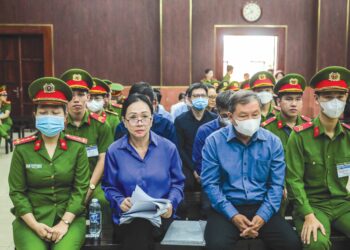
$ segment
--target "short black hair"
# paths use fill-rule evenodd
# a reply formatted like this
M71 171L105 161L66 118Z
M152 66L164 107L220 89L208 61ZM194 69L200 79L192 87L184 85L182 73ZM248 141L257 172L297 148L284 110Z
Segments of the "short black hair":
M214 89L216 88L211 84L209 83L204 83L208 90L211 88Z
M205 72L204 70L205 74L207 74L211 71L214 71L212 69L208 68L206 70L205 68Z
M158 103L161 103L162 95L159 89L155 88L153 88L153 90L157 98Z
M187 93L182 92L180 93L179 93L178 97L178 101L180 101L185 98L186 94Z
M139 82L132 85L129 91L129 95L135 94L136 93L144 95L148 97L152 104L154 100L154 92L152 87L149 83L145 82Z
M226 90L226 91L219 93L217 97L216 98L216 106L218 110L228 110L229 108L230 99L231 97L235 92L231 90Z
M203 83L194 83L192 84L191 84L188 90L188 97L191 97L192 95L193 90L198 89L204 89L206 93L207 94L208 94L208 90L207 86Z
M121 116L125 118L126 112L129 106L134 103L140 101L146 103L150 110L152 115L153 115L153 106L151 102L147 96L142 94L136 93L128 96L128 98L124 101L121 113Z

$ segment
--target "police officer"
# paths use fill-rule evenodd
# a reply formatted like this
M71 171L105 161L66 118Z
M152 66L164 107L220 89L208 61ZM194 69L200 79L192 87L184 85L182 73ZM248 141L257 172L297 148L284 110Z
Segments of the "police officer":
M343 113L350 83L350 71L342 67L331 66L321 70L311 79L310 85L315 91L315 103L320 106L320 113L314 120L295 127L288 141L286 153L287 169L286 181L289 197L294 205L294 211L293 218L298 232L304 244L304 249L327 250L331 247L330 237L331 231L331 226L350 237L350 194L349 190L350 166L350 125L340 123L339 118Z
M9 176L10 197L14 205L12 211L16 218L13 223L13 232L14 242L17 250L73 249L79 250L84 242L86 230L84 212L84 202L89 183L89 173L88 160L85 148L86 139L62 133L67 114L66 105L72 98L72 92L67 84L59 79L51 77L44 77L33 82L29 87L29 95L35 106L35 124L39 132L35 135L15 140L16 147L12 158Z
M310 121L311 119L305 116L300 114L302 110L302 96L305 89L306 83L304 77L298 74L288 74L278 81L274 88L274 93L278 96L277 101L281 110L277 115L267 120L260 125L270 131L276 135L281 139L285 151L289 136L294 126Z
M261 115L261 122L263 122L268 119L276 115L276 110L275 105L273 99L273 88L275 84L275 80L273 75L270 73L266 71L260 71L253 75L251 79L250 80L250 88L255 92L256 92L262 104Z
M100 116L105 120L106 120L109 125L111 128L112 134L113 134L117 126L120 122L118 114L107 109L104 109L107 107L108 103L108 96L110 92L110 89L108 85L103 81L97 78L93 78L93 86L90 90L90 98L88 102L87 103L87 108L92 112L99 115Z
M244 80L244 81L240 83L240 89L250 90L250 80L248 79L246 80Z
M123 94L122 96L122 91L124 88L124 86L118 83L111 83L110 85L109 83L110 91L111 89L110 96L111 98L107 108L107 110L111 111L118 114L119 116L120 118L121 116L121 112L123 105L124 102L126 98Z
M91 173L89 188L86 199L86 203L93 197L99 200L103 208L109 207L109 205L100 186L100 181L103 175L105 154L109 145L113 142L113 138L110 126L106 123L106 119L94 113L90 113L86 108L86 104L90 97L89 91L93 85L93 80L89 73L81 69L69 69L61 75L61 79L65 81L71 88L73 92L72 100L68 104L68 120L66 129L67 133L83 137L87 139L87 145L86 149L89 160L89 164Z
M10 116L11 110L11 102L7 100L7 95L6 86L4 85L2 86L0 86L0 141L1 139L1 138L5 138L5 140L9 139L9 137L8 133L11 128L12 124L13 124L12 120Z
M300 114L302 109L302 96L305 89L306 83L304 77L298 74L289 74L284 77L278 81L274 88L274 93L278 96L277 101L282 111L274 117L270 118L261 124L261 126L278 136L281 140L285 152L287 143L289 136L292 131L294 126L307 122L312 120L305 116ZM289 202L288 201L286 189L284 189L283 198L281 205L280 212L281 216L285 216L287 208Z

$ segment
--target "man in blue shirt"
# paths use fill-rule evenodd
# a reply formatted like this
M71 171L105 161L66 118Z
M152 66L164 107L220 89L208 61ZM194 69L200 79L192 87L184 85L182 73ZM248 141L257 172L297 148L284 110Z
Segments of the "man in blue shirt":
M157 134L169 140L177 146L177 139L175 127L173 123L159 114L153 113L153 122L151 130ZM129 95L136 93L142 94L148 97L154 107L156 103L154 99L155 97L152 87L148 83L144 82L135 83L130 89ZM125 127L124 122L120 122L116 128L114 138L115 140L119 139L124 136L128 132Z
M240 238L261 238L271 250L292 250L301 249L300 241L290 225L278 214L282 196L285 173L285 166L283 148L280 139L260 126L261 116L261 103L254 91L240 90L231 97L229 105L229 116L232 124L215 132L207 138L202 154L203 158L201 178L203 188L207 194L213 208L209 215L205 233L205 237L208 249L217 250L231 250Z

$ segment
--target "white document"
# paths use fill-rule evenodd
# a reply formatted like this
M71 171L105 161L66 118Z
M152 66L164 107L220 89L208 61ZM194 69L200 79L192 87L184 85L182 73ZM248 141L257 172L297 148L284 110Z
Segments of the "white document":
M128 212L122 213L120 220L120 224L129 223L135 218L141 218L149 220L154 226L160 227L161 223L161 219L160 215L166 212L171 202L167 199L157 199L153 198L148 195L138 186L137 186L132 194L131 199L132 206Z

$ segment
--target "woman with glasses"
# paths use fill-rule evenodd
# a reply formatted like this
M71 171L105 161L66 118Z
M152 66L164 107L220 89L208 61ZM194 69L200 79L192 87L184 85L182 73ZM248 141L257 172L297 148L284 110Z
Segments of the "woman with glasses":
M2 137L3 138L6 140L10 139L9 138L8 132L11 128L12 124L12 119L10 118L11 108L11 104L8 100L7 102L7 95L6 86L4 85L2 86L0 86L0 141Z
M158 135L151 131L153 110L152 104L146 96L138 94L133 94L128 97L124 103L122 111L122 119L129 133L110 145L106 155L104 175L102 183L102 188L113 210L113 220L116 225L116 229L117 241L120 241L124 249L146 250L154 249L154 242L161 239L171 222L177 207L183 197L184 177L181 168L181 160L175 145L168 140ZM120 224L120 218L122 213L128 211L133 205L130 198L137 185L151 197L169 199L171 202L167 211L162 216L162 226L158 228L154 226L147 220L139 218L135 219L129 224Z

